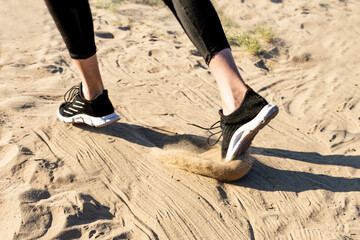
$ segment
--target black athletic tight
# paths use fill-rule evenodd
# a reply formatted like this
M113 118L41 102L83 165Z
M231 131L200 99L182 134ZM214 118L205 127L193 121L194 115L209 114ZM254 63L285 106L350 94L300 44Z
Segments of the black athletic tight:
M204 58L208 65L213 55L229 46L217 14L210 0L163 0L165 4L169 7L183 28L190 39ZM94 40L94 34L92 17L89 5L88 0L45 0L47 6L56 24L73 59L85 59L92 56L96 53L96 48Z

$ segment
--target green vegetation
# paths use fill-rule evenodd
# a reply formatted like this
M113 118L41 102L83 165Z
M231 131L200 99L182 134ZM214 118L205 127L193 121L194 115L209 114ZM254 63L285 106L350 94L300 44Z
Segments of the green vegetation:
M275 36L272 29L270 27L262 26L257 26L254 31L256 35L257 35L263 40L268 43L272 43L275 39Z
M256 55L263 53L264 49L275 42L275 36L272 28L262 25L258 25L247 31L241 31L240 27L230 18L219 9L216 10L219 16L226 35L230 43L234 45L239 46L251 54ZM95 6L98 8L107 9L114 12L116 11L116 4L126 1L124 0L97 0ZM127 1L154 6L163 4L163 0L129 0Z
M116 12L116 4L123 2L125 1L123 0L97 0L95 4L95 7L109 10L114 12L115 10ZM163 4L162 0L129 0L129 2L134 2L136 3L148 5L155 6L162 4Z
M116 10L116 4L120 3L123 0L98 0L97 2L96 0L95 7L109 10L113 12L117 11Z
M248 31L249 32L235 33L229 34L227 37L229 42L241 47L250 53L254 55L260 54L262 51L263 50L261 45L258 39L253 33Z
M275 37L273 31L270 27L262 26L257 26L250 30L243 32L238 28L231 27L229 28L224 24L225 33L230 43L241 47L250 53L254 55L261 54L264 50L264 46L274 43Z
M229 42L234 45L239 46L248 52L254 55L261 54L264 50L264 46L273 43L275 39L274 31L269 27L261 25L255 26L254 28L247 31L241 31L240 27L230 18L224 14L224 12L218 9L217 10L218 14L227 37Z

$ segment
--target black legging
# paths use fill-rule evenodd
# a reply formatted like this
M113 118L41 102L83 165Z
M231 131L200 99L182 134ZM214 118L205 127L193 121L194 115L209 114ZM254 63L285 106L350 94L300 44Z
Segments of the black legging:
M183 28L190 39L204 58L208 65L213 55L222 50L230 47L223 30L218 16L210 0L163 0L165 4L169 7ZM47 6L56 24L73 59L85 59L92 56L96 53L96 48L94 40L94 34L92 17L89 5L88 0L45 0Z

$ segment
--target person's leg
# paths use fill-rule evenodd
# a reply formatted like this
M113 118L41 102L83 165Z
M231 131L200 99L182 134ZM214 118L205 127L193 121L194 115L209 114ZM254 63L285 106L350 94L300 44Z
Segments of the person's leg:
M228 115L236 110L241 104L244 98L246 92L248 88L241 77L233 58L230 48L226 48L215 54L210 61L209 67L217 82L217 83L222 101L222 106L224 115Z
M228 162L248 149L252 140L260 129L266 125L276 115L278 111L277 107L269 104L264 99L245 84L240 75L234 61L230 48L223 30L218 16L214 8L209 0L164 0L176 17L187 34L204 58L215 78L219 87L223 108L219 112L223 139L222 144L222 156Z
M84 97L86 100L90 100L94 99L103 92L104 88L103 84L98 65L97 58L96 54L86 59L73 59L74 63L76 66L80 74L82 82L82 89Z
M104 88L99 69L96 56L96 48L94 38L93 24L91 12L88 0L44 0L60 32L69 51L71 57L81 76L83 91L85 99L90 100L101 94Z
M195 1L189 0L164 0L165 4L169 7L193 43L197 48L204 58L216 80L219 88L224 114L228 115L240 106L246 91L248 88L245 84L236 66L228 43L217 14L213 6L209 0L199 0Z
M76 86L70 89L65 95L65 102L60 107L57 115L61 121L70 123L79 122L98 127L107 125L116 121L120 118L114 113L114 109L108 97L107 91L104 88L97 60L92 16L88 0L44 0L61 34L75 65L80 73L81 81L80 87Z

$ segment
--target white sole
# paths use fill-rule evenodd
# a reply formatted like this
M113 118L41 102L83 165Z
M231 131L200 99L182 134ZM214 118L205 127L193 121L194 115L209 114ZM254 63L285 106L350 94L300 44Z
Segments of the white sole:
M262 108L262 109L254 119L249 122L245 124L235 131L230 141L225 161L228 162L232 160L237 156L241 154L248 149L253 139L256 135L260 129L261 129L265 126L277 115L278 111L278 107L275 105L268 104Z
M79 114L72 117L65 117L61 115L59 111L57 113L57 117L58 117L60 121L67 123L82 123L95 127L103 127L111 124L119 120L120 119L119 117L116 113L112 113L108 115L101 117L94 117L87 115L83 114Z

